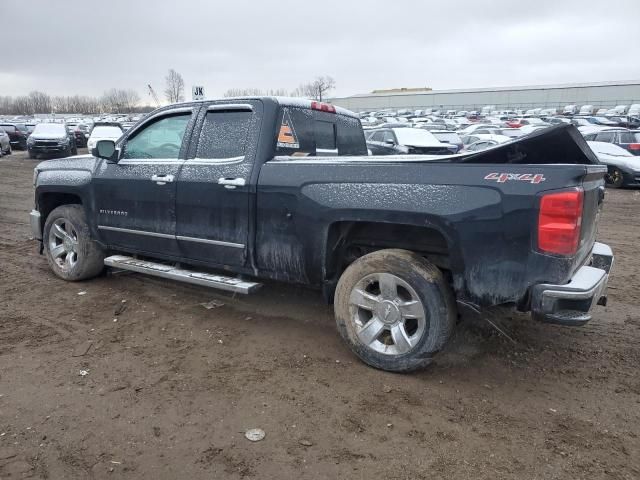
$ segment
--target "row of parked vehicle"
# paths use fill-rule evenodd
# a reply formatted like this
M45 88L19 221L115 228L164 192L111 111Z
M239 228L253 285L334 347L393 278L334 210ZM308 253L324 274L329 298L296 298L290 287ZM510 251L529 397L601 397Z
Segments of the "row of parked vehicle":
M103 139L116 140L136 122L127 120L122 122L110 118L97 120L86 119L66 121L19 122L0 122L0 156L11 154L13 150L28 150L30 158L76 155L78 148L86 148L90 150L95 147L98 141Z
M503 144L541 129L564 123L572 123L583 134L589 145L602 163L608 165L607 184L616 188L640 184L640 124L635 117L563 116L534 116L490 115L471 120L467 116L448 118L434 114L424 115L423 111L408 112L404 111L391 112L386 110L384 117L378 112L367 112L362 119L369 152L373 155L447 155L470 152L477 152Z

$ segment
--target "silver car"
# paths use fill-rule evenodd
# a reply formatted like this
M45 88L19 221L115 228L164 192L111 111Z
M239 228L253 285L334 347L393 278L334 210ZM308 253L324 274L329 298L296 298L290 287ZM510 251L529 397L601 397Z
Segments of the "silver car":
M8 155L12 153L12 149L11 148L9 134L8 136L7 132L0 128L0 158L4 155Z

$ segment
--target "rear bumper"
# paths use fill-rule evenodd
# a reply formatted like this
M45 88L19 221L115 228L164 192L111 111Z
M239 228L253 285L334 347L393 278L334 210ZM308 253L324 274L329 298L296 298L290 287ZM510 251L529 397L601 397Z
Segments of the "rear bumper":
M545 322L573 326L583 325L591 319L591 310L596 304L606 305L608 280L614 259L613 253L608 245L600 243L595 243L592 252L591 263L580 268L566 285L542 284L536 285L532 288L531 309L534 318Z

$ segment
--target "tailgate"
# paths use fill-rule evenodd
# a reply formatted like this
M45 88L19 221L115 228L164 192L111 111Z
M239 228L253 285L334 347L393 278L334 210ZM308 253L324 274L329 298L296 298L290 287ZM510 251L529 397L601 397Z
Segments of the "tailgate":
M582 184L584 190L583 213L581 228L580 246L577 254L578 264L583 264L588 260L592 249L596 239L597 231L597 225L605 194L604 177L607 171L606 166L600 165L587 165L586 172Z

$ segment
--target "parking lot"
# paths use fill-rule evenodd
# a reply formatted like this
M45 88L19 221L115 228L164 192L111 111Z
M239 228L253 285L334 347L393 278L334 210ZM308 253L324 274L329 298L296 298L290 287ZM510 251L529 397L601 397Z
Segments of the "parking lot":
M27 214L33 203L32 171L36 163L18 151L0 160L0 289L0 478L330 478L447 479L546 478L632 479L640 477L640 364L639 259L637 253L640 219L640 190L608 190L598 238L611 245L617 258L607 308L599 307L589 325L576 329L535 323L526 316L496 311L491 319L507 331L513 342L495 331L484 319L465 315L447 349L428 370L403 376L371 369L351 355L336 332L332 311L315 291L270 282L256 295L241 297L132 274L103 276L92 281L72 284L56 278L30 238ZM255 444L246 440L243 433L250 428L263 428L267 438Z

